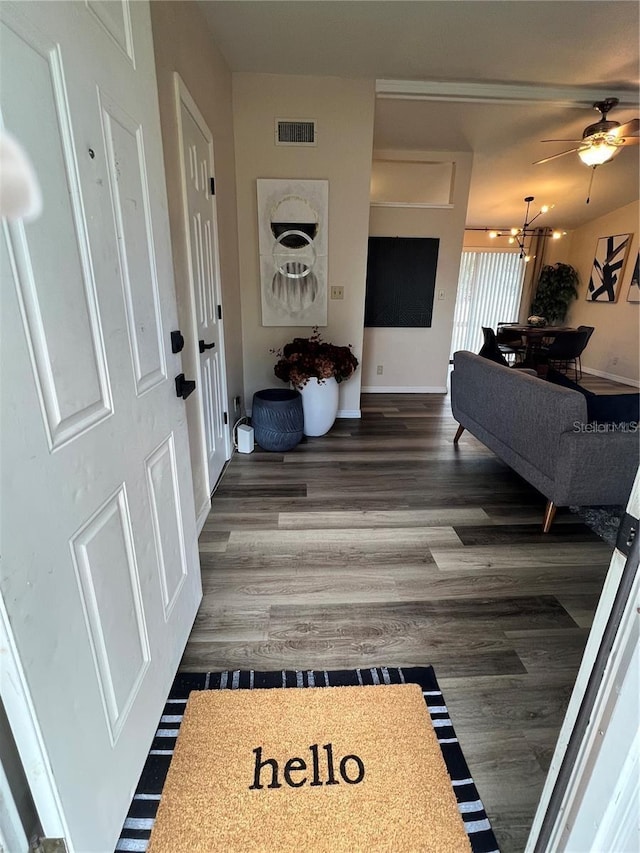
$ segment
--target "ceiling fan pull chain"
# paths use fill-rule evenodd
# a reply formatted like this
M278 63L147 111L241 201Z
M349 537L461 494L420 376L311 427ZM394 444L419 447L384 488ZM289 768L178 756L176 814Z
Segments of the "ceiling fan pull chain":
M589 184L588 193L586 201L586 205L590 203L590 198L593 181L595 173L597 166L593 166L592 168L590 181Z

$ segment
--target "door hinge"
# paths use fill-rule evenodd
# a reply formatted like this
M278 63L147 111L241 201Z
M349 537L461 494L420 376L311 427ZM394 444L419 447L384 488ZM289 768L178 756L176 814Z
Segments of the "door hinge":
M223 319L222 318L222 307L219 303L217 306L217 315L219 320Z
M68 853L68 849L64 838L46 838L35 836L37 837L32 838L29 849L29 853Z
M225 411L223 417L225 426L227 423L228 425L228 413Z
M212 196L215 195L215 179L214 177L210 177L210 192Z

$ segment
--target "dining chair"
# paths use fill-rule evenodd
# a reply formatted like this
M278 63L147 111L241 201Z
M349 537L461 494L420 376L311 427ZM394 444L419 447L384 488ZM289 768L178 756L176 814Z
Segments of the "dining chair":
M580 325L577 331L588 332L587 338L586 340L588 345L589 340L595 329L595 327L586 325ZM581 356L578 356L578 363L580 374L582 376L581 360Z
M513 355L516 359L524 354L526 348L523 342L521 332L513 331L510 327L516 327L520 324L513 322L498 322L496 329L496 339L500 350L505 356L509 356Z
M580 325L577 330L583 332L588 332L587 342L593 333L595 328L596 327L584 325Z
M478 354L483 357L491 360L505 366L509 366L508 362L501 350L496 337L496 334L492 328L488 327L482 327L483 337L483 344Z
M576 383L582 375L581 366L579 370L579 359L587 345L591 332L587 330L569 330L558 333L550 345L542 348L542 354L547 363L555 366L559 369L569 371L569 365L573 364Z

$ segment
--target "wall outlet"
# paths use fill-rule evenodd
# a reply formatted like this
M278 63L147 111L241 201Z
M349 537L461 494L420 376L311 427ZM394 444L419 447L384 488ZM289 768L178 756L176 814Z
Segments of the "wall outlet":
M383 365L378 365L377 368L377 375L382 375L383 373Z
M344 299L344 288L341 286L331 286L330 291L330 298L333 300L340 300Z

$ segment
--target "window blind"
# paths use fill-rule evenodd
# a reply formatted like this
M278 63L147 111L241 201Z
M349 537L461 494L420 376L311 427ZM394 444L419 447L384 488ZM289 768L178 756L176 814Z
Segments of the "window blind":
M483 342L482 327L489 326L495 330L498 322L517 322L524 275L524 262L516 252L494 252L464 251L462 255L454 317L451 354L459 350L479 351Z

